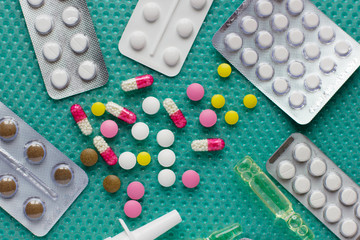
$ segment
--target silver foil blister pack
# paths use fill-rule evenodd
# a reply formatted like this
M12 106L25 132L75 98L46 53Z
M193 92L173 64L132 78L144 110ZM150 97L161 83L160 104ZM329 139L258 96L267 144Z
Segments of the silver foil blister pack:
M322 108L358 67L360 63L359 55L360 51L360 45L325 15L312 3L308 0L246 0L231 16L215 34L212 41L215 48L241 73L271 100L294 120L300 124L308 124Z
M88 184L88 177L84 171L20 118L13 112L0 102L0 207L2 208L29 230L36 236L45 236Z
M280 184L298 200L330 230L341 239L349 239L360 240L360 187L347 175L317 147L306 137L299 133L294 133L288 138L266 163L267 170Z
M108 80L108 74L104 60L98 41L87 5L86 0L69 0L65 1L57 0L19 0L40 68L47 91L50 97L54 99L60 99L84 92L105 85Z

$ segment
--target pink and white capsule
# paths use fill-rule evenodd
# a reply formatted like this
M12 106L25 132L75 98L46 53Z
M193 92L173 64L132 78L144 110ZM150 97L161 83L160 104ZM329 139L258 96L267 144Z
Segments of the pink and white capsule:
M108 165L114 165L117 163L118 159L116 155L106 142L101 136L97 136L93 139L93 143L96 148L102 157Z
M76 104L72 105L70 110L73 117L80 129L83 134L87 136L91 134L93 130L93 129L88 119L86 114L83 109L79 104Z
M217 151L221 150L225 147L225 143L223 139L217 138L211 138L209 139L195 140L191 143L191 147L193 151Z
M135 123L137 118L135 114L129 110L113 102L108 102L105 107L106 107L106 111L108 112L119 119L127 123L131 124Z
M147 74L147 75L138 76L134 78L127 80L123 81L121 85L122 90L126 92L136 90L147 87L152 85L154 81L153 77L151 75Z
M186 126L187 122L187 121L181 110L179 110L177 106L173 100L169 98L167 98L163 101L163 105L164 107L168 113L171 119L178 128L182 128Z

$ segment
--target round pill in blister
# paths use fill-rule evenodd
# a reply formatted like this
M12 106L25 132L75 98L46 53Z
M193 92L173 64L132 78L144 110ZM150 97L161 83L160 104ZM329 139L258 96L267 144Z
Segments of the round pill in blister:
M332 191L336 191L340 189L342 185L342 180L340 176L337 173L331 172L326 177L324 181L324 186L327 190Z
M293 183L293 190L298 194L304 194L310 191L311 187L311 185L310 180L306 177L302 175L299 176L298 175Z
M74 177L74 175L73 171L69 165L65 164L59 164L55 166L52 171L52 179L57 185L62 186L66 186L70 185Z
M340 56L343 57L347 56L351 53L352 49L352 48L349 42L345 41L340 41L338 42L337 42L334 48L335 48L335 52Z
M70 41L70 46L72 50L76 53L80 54L85 52L88 50L89 46L89 41L88 37L81 33L78 33L73 36Z
M312 191L308 199L309 205L313 208L317 209L321 208L325 205L326 201L326 197L324 193L320 191L316 190L314 191Z
M300 30L296 28L291 28L293 29L290 29L287 35L287 40L290 46L296 47L301 45L304 42L305 38L304 33Z
M289 24L289 21L287 17L283 14L278 13L274 15L271 20L271 26L274 31L278 31L280 32L284 31L288 28Z
M72 6L68 6L70 7L65 8L62 14L62 19L65 25L69 27L71 27L75 26L79 23L80 19L80 13L78 9Z
M27 143L24 148L24 154L25 158L29 163L34 164L39 164L45 159L46 155L46 150L45 145L38 141L32 141L28 143Z
M240 29L245 33L243 34L251 34L255 33L258 28L258 23L256 19L250 16L246 16L242 18L239 25Z
M33 8L38 8L42 6L44 2L44 0L27 0L28 4Z
M182 18L184 19L180 19L177 23L176 29L179 36L183 38L187 38L190 37L193 31L193 25L192 21L186 18Z
M50 80L53 87L58 90L62 90L66 88L68 86L70 79L70 77L66 70L62 69L55 69L51 74Z
M258 59L258 55L256 51L250 48L247 48L243 50L240 56L241 61L244 66L253 66L257 63Z
M226 35L224 41L226 46L228 50L232 51L236 51L240 49L242 46L243 42L241 37L236 33L230 33Z
M145 4L145 5L143 9L143 17L144 17L146 21L151 22L151 23L156 21L160 16L160 9L159 5L153 2L152 2Z
M320 50L319 46L315 43L309 43L304 46L303 52L305 59L310 60L315 60L319 58L321 53Z
M328 74L335 71L336 69L336 65L335 61L331 58L330 57L326 57L326 58L321 59L319 65L320 69L323 73Z
M305 66L302 62L296 61L292 61L288 66L287 70L289 74L292 78L298 78L302 77L305 73Z
M275 46L272 51L272 60L277 63L284 63L288 61L289 57L289 51L283 46Z
M346 219L341 223L340 230L341 235L347 238L351 238L352 237L356 234L358 230L358 226L354 220L350 219Z
M168 66L173 67L177 64L180 58L180 52L178 48L174 47L169 47L164 50L163 57L164 61Z
M341 191L340 198L341 203L347 206L351 206L355 204L357 202L358 198L357 192L352 188L348 187Z
M278 165L277 171L277 175L279 176L279 178L286 180L290 179L294 177L296 172L296 168L295 168L294 164L287 160L283 161Z
M293 155L294 159L298 161L299 162L305 162L309 160L310 160L312 153L310 148L307 144L303 143L300 143L296 144L293 151Z
M48 15L40 15L36 17L35 22L34 24L35 28L39 34L44 35L48 34L52 31L54 23L52 17Z
M272 85L272 88L275 94L279 95L283 95L289 92L290 88L289 84L287 80L283 78L276 78Z
M266 81L271 80L274 75L274 69L270 64L266 63L260 63L256 70L256 74L259 79L259 80Z
M23 211L26 217L30 220L40 220L43 216L45 212L45 204L40 198L34 197L26 200L23 206Z
M316 157L311 162L309 166L309 171L311 175L315 177L319 177L325 174L325 173L327 169L326 163L320 158Z
M293 92L289 97L289 104L292 108L297 109L299 109L306 105L306 98L303 93L299 92Z
M317 90L320 89L321 82L320 78L316 75L309 75L311 76L307 76L304 81L305 88L309 91L312 92Z
M304 28L308 29L309 30L313 30L317 28L319 26L320 20L319 16L316 13L312 12L308 12L303 16L302 21Z
M130 36L130 37L129 41L131 46L134 50L139 51L143 49L146 45L146 37L144 33L140 31L134 31Z
M45 59L49 62L55 62L60 59L62 50L59 44L55 42L48 42L46 43L45 43L42 49L42 52Z
M255 10L257 15L260 17L265 17L263 18L270 16L272 13L274 8L272 3L270 1L266 0L258 0L255 6Z
M273 36L267 31L259 31L257 35L256 36L255 40L257 47L264 50L270 48L272 46L274 39L273 41Z
M335 39L335 33L332 27L328 26L324 26L326 27L323 27L319 30L318 37L320 41L321 42L325 44L330 43Z
M339 221L341 218L342 214L341 209L337 206L333 204L332 204L327 207L326 208L324 212L324 217L326 220L327 221L331 223L335 223Z
M299 15L304 9L304 4L303 0L288 0L286 4L287 10L289 13L290 14L294 16Z
M17 136L19 129L17 122L13 118L9 117L5 117L1 119L0 120L0 139L4 141L10 141L14 140Z
M359 220L360 218L360 205L359 203L355 210L355 214Z
M196 10L198 10L198 11L203 9L205 7L206 3L207 0L191 0L190 2L192 7Z
M97 69L96 64L91 61L85 61L81 63L80 64L78 68L78 73L81 79L85 81L89 81L93 80L96 76L97 72Z
M11 175L3 175L1 176L0 177L0 197L5 198L9 198L13 197L16 193L18 189L18 183L16 178Z

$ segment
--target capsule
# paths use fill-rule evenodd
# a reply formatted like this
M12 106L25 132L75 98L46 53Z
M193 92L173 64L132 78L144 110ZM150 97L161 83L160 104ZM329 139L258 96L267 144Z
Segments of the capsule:
M108 165L114 165L117 163L118 159L116 155L113 150L109 146L101 136L97 136L93 139L93 143L96 148L102 157Z
M168 113L171 119L178 128L182 128L186 126L187 122L184 115L183 114L178 108L173 100L169 98L168 98L163 101L163 105L164 107Z
M225 147L225 143L223 139L217 138L211 138L209 139L195 140L191 143L191 147L193 151L217 151L221 150Z
M136 122L136 114L127 109L113 102L108 102L106 105L106 111L108 112L119 119L127 123L132 124Z
M154 81L152 76L148 74L146 75L138 76L134 78L127 80L123 81L121 85L122 90L126 92L136 90L147 87L152 85Z
M80 129L83 134L87 136L91 134L93 130L93 129L88 119L86 114L83 109L79 104L76 104L72 105L70 110L73 117Z

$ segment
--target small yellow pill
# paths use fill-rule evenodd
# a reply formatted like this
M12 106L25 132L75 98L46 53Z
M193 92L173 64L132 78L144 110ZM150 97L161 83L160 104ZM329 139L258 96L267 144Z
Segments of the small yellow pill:
M220 77L226 78L227 77L231 74L232 70L230 65L226 63L221 64L219 65L217 70Z
M102 116L105 112L105 106L104 104L100 102L97 102L93 104L91 108L92 113L96 116Z
M151 157L149 153L145 152L140 152L137 156L137 162L142 166L147 166L151 161Z
M249 94L245 96L243 100L243 102L245 106L245 107L250 108L250 109L255 107L257 104L257 99L253 94Z
M238 122L239 118L239 116L237 112L233 111L228 111L225 115L225 120L227 124L232 125L236 124Z
M214 108L222 108L225 104L225 99L222 95L218 94L217 94L213 96L211 100L211 103Z

